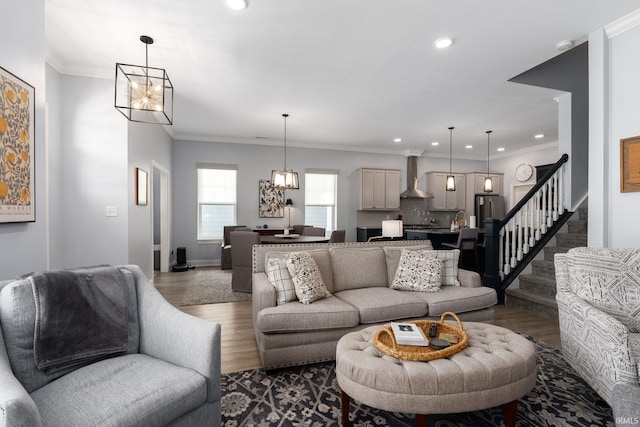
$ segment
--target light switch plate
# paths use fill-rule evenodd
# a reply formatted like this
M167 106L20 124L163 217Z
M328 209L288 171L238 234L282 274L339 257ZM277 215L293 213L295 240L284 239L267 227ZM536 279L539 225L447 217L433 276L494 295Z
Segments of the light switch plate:
M106 209L106 216L109 217L116 217L118 216L117 211L117 207L115 206L107 206Z

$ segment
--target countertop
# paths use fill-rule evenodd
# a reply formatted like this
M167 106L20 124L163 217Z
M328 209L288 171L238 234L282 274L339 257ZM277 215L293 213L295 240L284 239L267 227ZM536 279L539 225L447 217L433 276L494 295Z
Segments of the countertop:
M451 234L459 234L459 230L453 231L452 232L449 228L445 229L442 228L438 229L420 229L404 230L406 231L410 231L415 233L434 234L440 234L444 235ZM484 229L479 229L479 233L484 233Z

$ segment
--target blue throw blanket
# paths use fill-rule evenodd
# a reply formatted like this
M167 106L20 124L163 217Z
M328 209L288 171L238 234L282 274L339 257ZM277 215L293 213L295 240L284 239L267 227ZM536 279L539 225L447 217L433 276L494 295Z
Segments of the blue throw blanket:
M36 273L29 278L33 287L36 309L36 319L34 345L34 353L38 369L50 373L91 363L104 358L126 353L128 340L127 294L126 281L122 272L114 267L94 267L83 269Z

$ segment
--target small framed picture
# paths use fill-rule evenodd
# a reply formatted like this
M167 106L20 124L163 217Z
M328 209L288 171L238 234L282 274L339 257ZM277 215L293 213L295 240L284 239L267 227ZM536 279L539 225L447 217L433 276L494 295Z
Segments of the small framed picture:
M148 203L148 173L140 168L136 168L136 204L142 206L146 206Z
M640 136L637 136L620 140L620 157L621 161L620 172L620 192L640 192Z

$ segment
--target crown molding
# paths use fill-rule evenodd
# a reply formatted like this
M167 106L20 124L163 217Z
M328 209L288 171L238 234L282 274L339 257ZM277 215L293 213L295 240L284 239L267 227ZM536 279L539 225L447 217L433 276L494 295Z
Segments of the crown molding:
M605 33L609 39L623 33L628 30L640 25L640 9L639 9L629 14L624 16L609 24L604 27Z

